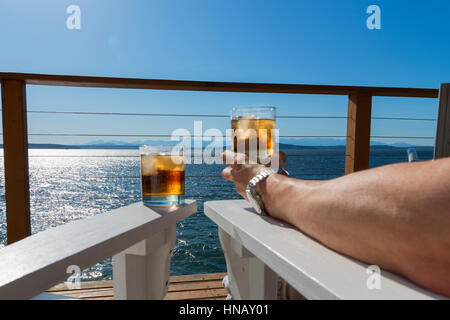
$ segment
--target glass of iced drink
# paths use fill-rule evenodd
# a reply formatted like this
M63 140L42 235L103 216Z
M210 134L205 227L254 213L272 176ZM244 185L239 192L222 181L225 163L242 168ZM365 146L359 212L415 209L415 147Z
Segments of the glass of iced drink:
M144 203L149 206L154 206L167 207L180 205L184 202L185 184L185 161L183 148L176 148L169 146L141 146L140 151L141 183L142 199Z
M231 112L232 130L232 139L234 152L244 153L252 159L253 156L256 159L266 158L274 154L275 142L276 107L240 107L238 108L233 108Z

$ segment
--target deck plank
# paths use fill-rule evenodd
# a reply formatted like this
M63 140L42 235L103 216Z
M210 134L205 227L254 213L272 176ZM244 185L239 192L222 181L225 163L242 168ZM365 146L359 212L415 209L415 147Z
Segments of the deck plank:
M227 274L225 273L210 273L206 274L192 274L188 275L172 276L170 278L170 283L182 282L195 281L214 280L218 280L222 281L223 277Z
M182 300L203 299L214 298L219 296L220 297L224 297L228 294L227 293L226 289L223 288L219 289L209 289L189 291L168 292L164 300Z
M223 300L227 297L227 292L222 285L222 280L226 273L211 273L207 274L196 274L176 276L171 276L168 292L164 300ZM81 282L79 289L68 289L65 283L58 284L46 291L55 294L62 295L89 300L110 300L114 298L113 285L113 280L104 280L102 281L97 281Z
M111 280L103 280L101 281L92 281L80 282L80 289L73 289L73 291L76 290L84 289L101 288L108 288L113 287L113 281ZM65 283L61 283L57 285L56 285L51 288L46 291L54 293L57 291L67 291L68 289Z
M216 289L223 288L222 281L220 280L207 280L205 281L192 281L186 282L170 283L169 285L168 292L187 291L197 290L204 289Z

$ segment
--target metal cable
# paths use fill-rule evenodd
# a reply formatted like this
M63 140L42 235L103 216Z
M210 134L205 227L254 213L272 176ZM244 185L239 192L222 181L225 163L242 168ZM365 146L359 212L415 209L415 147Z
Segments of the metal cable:
M82 137L148 137L165 138L169 138L173 136L172 134L104 134L82 133L31 133L27 136L55 136L59 137L59 136ZM279 138L346 138L349 136L335 135L280 135ZM176 135L179 137L202 138L208 138L219 137L217 136L208 136L202 135L198 136L194 135ZM228 136L223 135L222 138L226 138Z
M59 136L82 137L146 137L169 138L174 135L168 134L95 134L87 133L89 134L74 133L70 134L62 133L31 133L27 136L54 136L61 137ZM351 136L333 135L280 135L279 138L351 138ZM435 139L435 137L423 136L371 136L371 138L401 139ZM203 138L212 138L218 136L206 136L184 135L178 135L178 137ZM222 138L226 138L226 136L222 136Z
M139 160L139 156L114 155L30 155L27 157L32 158L133 158L131 159ZM288 154L287 155L288 158L297 157L344 157L348 155L342 154L302 154L300 155L296 154L292 155ZM1 155L0 154L0 158L3 158L5 156Z
M140 179L140 176L87 176L89 177L83 176L82 179L88 179L92 180L99 179ZM317 171L325 169L332 170L343 170L346 168L307 168L309 169L301 168L290 168L291 171L296 170L312 171L317 170ZM194 178L219 178L223 179L221 175L189 175L184 177L187 179ZM328 175L333 176L337 174L326 173L322 174L323 173L305 173L303 174L294 174L290 177L301 176L317 176ZM81 178L78 176L72 176L74 177L66 176L56 176L58 177L53 176L52 178L68 180L76 179ZM33 179L32 175L30 178Z
M185 117L208 118L230 118L230 115L208 114L187 114L165 113L135 113L113 112L87 112L65 111L55 111L33 110L28 110L27 113L48 114L59 114L82 115L100 115L123 116L139 116L162 117ZM348 116L311 116L289 115L283 116L277 116L277 118L290 119L348 119Z
M27 113L48 114L63 114L86 115L101 115L124 116L140 116L163 117L203 117L226 118L230 118L230 115L208 114L187 114L165 113L136 113L114 112L98 112L76 111L58 111L36 110L28 110ZM348 119L348 116L315 116L293 115L287 115L283 116L281 115L276 118L291 119ZM372 117L372 119L379 120L398 120L421 121L437 121L433 118L420 118L398 117Z

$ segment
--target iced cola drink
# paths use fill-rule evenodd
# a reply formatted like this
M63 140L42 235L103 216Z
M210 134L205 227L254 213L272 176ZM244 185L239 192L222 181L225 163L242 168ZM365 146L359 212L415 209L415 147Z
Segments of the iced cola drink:
M172 206L182 204L184 200L185 186L185 161L183 151L173 152L172 147L140 147L141 174L142 196L144 204L151 206Z
M275 115L276 109L273 107L250 107L248 108L236 108L232 110L231 121L232 119L233 145L234 152L244 153L249 156L254 156L258 158L265 158L273 154L275 147L275 130L276 126Z

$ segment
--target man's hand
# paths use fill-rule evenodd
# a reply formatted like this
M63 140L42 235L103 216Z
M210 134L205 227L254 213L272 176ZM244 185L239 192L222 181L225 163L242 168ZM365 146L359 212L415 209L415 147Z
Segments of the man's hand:
M274 161L278 161L280 167L285 168L286 155L282 152L274 154L271 158L271 162L266 166L261 164L249 164L248 158L246 155L239 153L235 153L227 149L222 155L224 163L228 164L229 166L225 168L222 172L222 177L227 180L231 181L235 184L237 193L247 199L246 194L246 188L249 181L258 174L269 166Z

